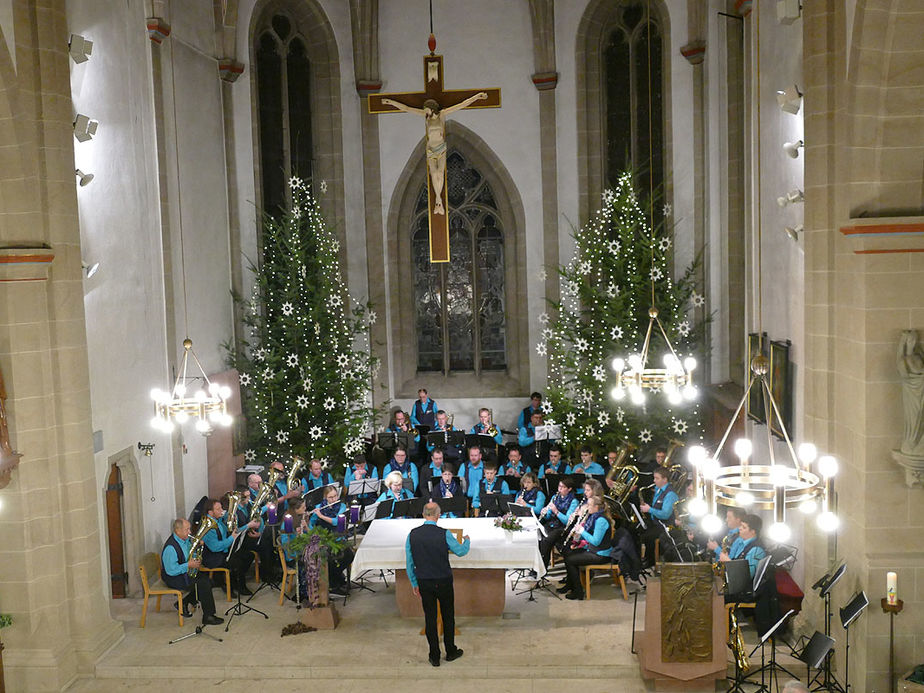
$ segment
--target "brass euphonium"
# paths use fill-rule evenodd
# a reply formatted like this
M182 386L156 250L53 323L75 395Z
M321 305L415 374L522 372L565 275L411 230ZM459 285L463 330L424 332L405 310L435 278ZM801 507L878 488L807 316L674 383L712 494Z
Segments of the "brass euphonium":
M672 456L678 447L685 447L685 443L677 439L670 439L664 462L663 461L662 466L670 468L671 464Z
M636 450L637 446L629 442L622 442L620 446L617 449L617 458L611 466L606 476L607 481L613 480L623 466L628 455Z
M251 508L250 521L257 519L259 517L262 506L270 500L273 495L275 484L282 475L277 469L271 469L269 473L269 480L261 484L257 497L253 500L253 504Z
M287 479L287 488L291 491L296 489L300 484L298 477L299 474L304 467L306 463L305 459L299 456L295 456L292 458L292 462Z
M494 424L492 423L488 429L486 431L486 435L487 435L493 438L497 435L498 431L498 430Z
M237 529L238 519L237 512L241 499L241 493L237 492L228 493L228 498L227 525L230 533L234 533Z
M667 470L668 485L676 494L682 498L685 496L685 490L688 479L687 469L682 464L671 464L671 458L678 447L685 447L684 442L676 439L670 439L668 449L662 466Z
M194 560L201 561L202 555L204 548L204 538L209 531L219 528L217 520L210 515L207 514L203 516L197 531L191 540L189 556L189 560ZM188 567L188 575L194 579L198 573L198 568Z

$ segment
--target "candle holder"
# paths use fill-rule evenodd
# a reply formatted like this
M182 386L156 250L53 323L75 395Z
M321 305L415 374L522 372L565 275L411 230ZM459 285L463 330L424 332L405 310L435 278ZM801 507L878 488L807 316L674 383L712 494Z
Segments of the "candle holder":
M887 597L881 598L881 606L884 613L888 613L890 617L889 665L889 669L890 693L896 693L896 684L894 662L894 617L903 610L903 600L897 599L895 604L890 604Z

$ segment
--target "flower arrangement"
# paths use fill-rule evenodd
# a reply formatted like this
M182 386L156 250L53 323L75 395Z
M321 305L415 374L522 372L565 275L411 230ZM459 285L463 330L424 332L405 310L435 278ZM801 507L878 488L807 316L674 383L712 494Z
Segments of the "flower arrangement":
M12 625L13 621L12 616L5 614L0 614L0 629L8 627Z
M510 531L522 531L524 528L519 517L515 516L511 513L508 513L495 519L495 526Z

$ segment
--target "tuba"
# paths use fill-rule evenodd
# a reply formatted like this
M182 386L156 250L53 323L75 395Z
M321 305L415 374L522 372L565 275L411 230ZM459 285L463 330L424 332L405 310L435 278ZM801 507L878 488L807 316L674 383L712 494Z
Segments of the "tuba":
M299 475L306 463L305 459L299 456L294 456L292 459L292 463L287 478L287 488L291 491L296 489L300 484ZM274 485L274 482L269 485Z
M237 512L241 499L241 493L237 492L228 493L228 499L227 524L230 534L236 532L238 521Z
M207 514L203 516L197 531L193 537L190 545L189 560L194 560L201 561L202 555L204 548L204 538L211 530L219 528L217 520L210 515ZM198 568L189 567L188 574L191 578L195 578L198 573Z

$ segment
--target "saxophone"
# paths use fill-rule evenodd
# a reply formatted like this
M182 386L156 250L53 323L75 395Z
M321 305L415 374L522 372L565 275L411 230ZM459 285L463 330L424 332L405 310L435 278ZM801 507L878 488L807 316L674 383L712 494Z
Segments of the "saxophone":
M227 525L230 533L234 533L237 529L238 521L237 512L241 499L241 494L238 492L233 492L228 494L228 498Z
M736 609L729 609L729 629L727 646L732 650L736 666L740 671L746 671L749 667L749 663L746 648L740 626L738 622Z
M207 514L203 516L197 531L193 537L190 545L189 560L201 561L202 555L204 548L204 537L213 529L218 530L218 521L210 515ZM188 570L188 575L192 578L196 577L199 569L191 567Z

